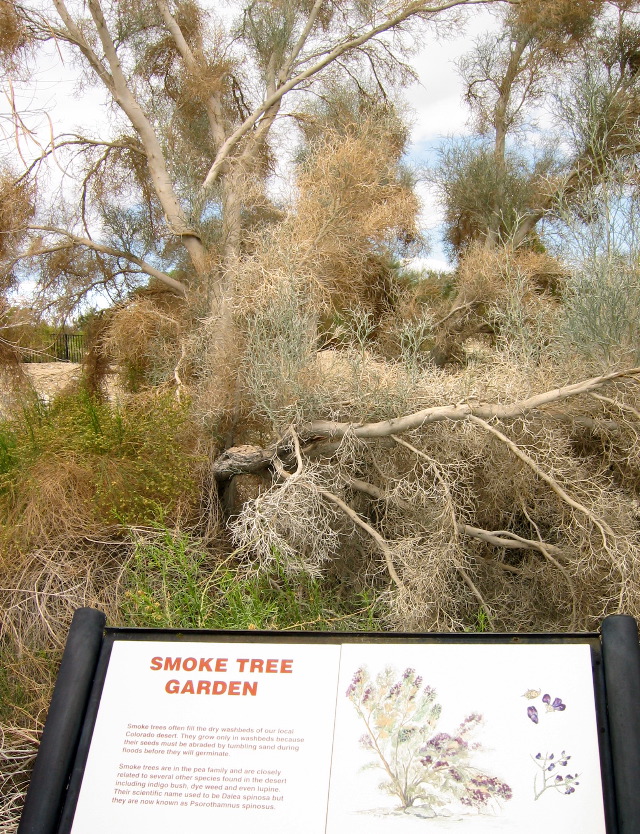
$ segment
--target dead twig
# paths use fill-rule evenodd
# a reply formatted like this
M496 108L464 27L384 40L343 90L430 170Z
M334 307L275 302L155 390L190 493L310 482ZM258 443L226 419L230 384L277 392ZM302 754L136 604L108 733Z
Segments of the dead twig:
M612 398L596 393L591 393L591 396L600 401L614 406L622 411L626 411L634 415L640 421L640 411L627 404L618 401Z
M469 536L501 548L511 549L535 550L540 551L541 547L540 542L522 537L510 531L490 531L457 521L458 534ZM377 500L381 500L393 503L399 507L415 514L419 510L416 506L407 501L396 496L390 495L380 488L368 482L342 475L342 479L348 486ZM550 552L560 554L561 550L554 545L546 544L543 546Z
M449 486L435 461L425 453L406 441L392 434L392 438L396 443L409 449L427 462L436 479L440 484L445 494L446 500L446 508L450 515L454 538L457 544L459 523L456 516L454 505ZM488 606L479 590L463 566L458 560L454 559L455 567L472 593L476 598L484 611L491 628L495 630L495 625Z
M398 588L404 593L408 593L407 589L395 570L391 548L384 538L370 525L366 522L348 505L332 492L317 486L311 487L325 498L340 508L347 517L357 526L365 532L374 540L384 557L388 572L391 578Z
M547 483L560 499L573 508L586 516L598 529L602 537L604 546L608 547L608 536L614 537L613 531L606 522L597 518L588 508L571 497L558 483L553 477L548 474L528 455L515 443L504 434L484 420L471 414L467 419L497 437L503 443L521 460L528 466L543 480Z
M525 515L535 530L541 543L540 551L548 561L552 563L563 575L567 583L570 592L572 604L572 612L569 631L574 632L577 626L577 601L574 581L569 573L561 563L551 555L544 543L538 526L528 513L523 501L521 506Z
M390 576L393 581L400 590L407 592L406 587L398 575L393 562L392 551L385 539L370 525L361 518L352 508L333 493L315 484L305 483L304 486L315 491L340 508L345 515L373 539L382 553ZM277 456L273 458L274 465L279 475L284 479L290 481L301 476L303 469L303 463L297 434L292 426L289 431L293 439L294 448L297 464L295 473L287 473Z

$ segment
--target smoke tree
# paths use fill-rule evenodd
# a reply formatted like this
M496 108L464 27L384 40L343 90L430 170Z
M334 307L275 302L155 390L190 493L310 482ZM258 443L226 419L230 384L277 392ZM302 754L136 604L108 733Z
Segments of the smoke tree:
M91 132L56 134L31 158L13 155L0 174L1 289L30 280L41 309L64 319L104 292L113 304L97 321L91 368L117 365L131 396L170 391L186 410L206 469L191 521L212 530L248 569L327 578L339 589L354 586L381 599L386 623L406 629L594 627L605 612L640 609L637 587L637 395L634 327L612 327L603 350L574 352L591 339L580 317L581 279L569 257L550 251L544 224L569 217L583 229L601 221L606 183L619 182L624 200L635 187L638 101L636 4L631 2L446 0L432 2L254 0L230 4L226 15L197 0L69 0L0 2L0 55L9 105L4 135L25 149L30 117L11 105L41 47L54 49L79 67L83 84L105 94L111 119ZM455 30L478 5L498 12L500 31L481 39L461 65L475 135L446 151L440 173L448 240L457 260L456 275L415 277L402 263L422 246L414 175L405 162L409 134L398 95L413 76L411 57L420 40ZM559 151L535 154L523 142L536 109L553 106ZM272 174L289 153L291 188L276 197ZM39 524L32 547L50 547L58 528ZM638 274L629 260L623 286L633 286ZM11 346L10 320L3 319L2 339ZM6 516L21 520L13 498Z

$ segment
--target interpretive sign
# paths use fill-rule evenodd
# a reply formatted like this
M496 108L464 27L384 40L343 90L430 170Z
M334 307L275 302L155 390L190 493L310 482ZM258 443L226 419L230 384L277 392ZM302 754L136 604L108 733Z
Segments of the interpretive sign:
M349 834L360 830L375 834L459 831L465 834L501 831L522 834L551 830L599 834L625 831L614 795L614 777L600 636L363 635L137 631L108 628L102 637L99 662L60 801L49 828L32 827L28 799L20 831L74 834L172 834L183 829L196 834L230 830L237 834Z

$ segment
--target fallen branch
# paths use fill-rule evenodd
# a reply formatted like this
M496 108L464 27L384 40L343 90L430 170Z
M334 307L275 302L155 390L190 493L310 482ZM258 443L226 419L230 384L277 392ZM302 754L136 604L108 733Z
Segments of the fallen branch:
M407 589L394 568L391 548L384 538L370 525L366 522L348 505L333 493L320 487L314 486L313 487L318 493L337 506L360 528L373 538L384 557L389 574L396 585L402 591L407 593Z
M450 516L454 537L457 546L459 523L456 516L454 504L448 484L442 475L436 462L425 453L406 441L391 434L393 441L407 448L427 462L436 479L442 487L446 497L446 507ZM454 557L453 561L456 568L463 580L477 600L484 611L491 628L495 630L495 625L488 606L479 590L460 562Z
M385 539L370 525L361 518L352 508L333 493L314 484L305 482L304 486L313 490L340 508L351 521L373 538L384 557L390 577L399 589L406 592L406 588L396 571L393 562L391 549ZM274 465L279 475L286 480L293 480L299 478L303 470L303 464L298 437L292 426L289 432L293 438L296 461L296 473L287 473L277 455L274 459Z
M446 420L460 421L475 417L485 420L508 420L518 418L536 409L579 395L589 393L615 379L640 374L640 367L592 378L519 401L510 405L462 403L454 406L437 406L389 420L366 424L325 421L312 421L302 426L297 435L307 441L300 452L306 457L331 457L340 445L340 440L349 432L355 437L362 439L381 439L413 430L430 423ZM212 472L216 480L224 481L238 474L256 473L273 465L274 458L288 449L286 438L266 448L246 445L228 448L213 463ZM580 417L573 418L568 415L556 414L556 418L591 428L618 428L617 424Z
M542 547L546 548L550 552L561 553L560 549L554 545L544 543L518 536L510 531L488 531L481 528L472 527L471 525L461 524L459 528L461 533L499 547L509 549L517 549L534 550L542 552Z
M508 549L516 549L541 551L541 547L545 547L549 552L558 554L562 552L557 546L525 538L509 531L490 531L457 521L457 529L459 534L468 536L498 547ZM343 481L350 487L375 499L393 503L402 508L415 514L419 508L409 502L394 495L390 495L380 488L368 482L346 476L342 476ZM520 572L517 568L513 570Z
M601 395L596 393L592 393L591 396L602 402L609 404L624 412L625 411L634 415L636 419L640 420L640 411L624 403L621 403L612 398Z
M354 437L363 439L386 437L412 431L430 423L446 420L465 420L471 417L477 417L485 421L494 419L509 420L521 417L531 411L572 397L591 392L613 380L632 375L640 374L640 368L634 368L592 378L560 388L545 392L509 405L493 404L476 404L463 403L453 406L434 406L411 414L373 423L358 423L317 420L306 423L300 428L299 433L303 438L328 437L335 439L342 437L349 431Z
M265 469L271 465L277 450L273 446L266 449L253 445L246 444L227 449L215 460L212 466L212 473L217 481L227 480L235 475L256 473Z

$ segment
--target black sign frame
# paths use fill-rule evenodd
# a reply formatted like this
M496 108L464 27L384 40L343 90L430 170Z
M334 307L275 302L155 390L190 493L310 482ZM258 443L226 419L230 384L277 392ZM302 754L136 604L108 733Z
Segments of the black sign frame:
M590 646L606 827L607 834L638 834L640 830L640 648L636 621L627 615L613 615L603 620L600 633L556 634L453 634L238 631L105 628L105 615L93 609L84 608L76 610L69 633L20 824L17 834L70 834L113 645L117 641L136 641L260 643L375 643L496 645L541 644L586 644Z

